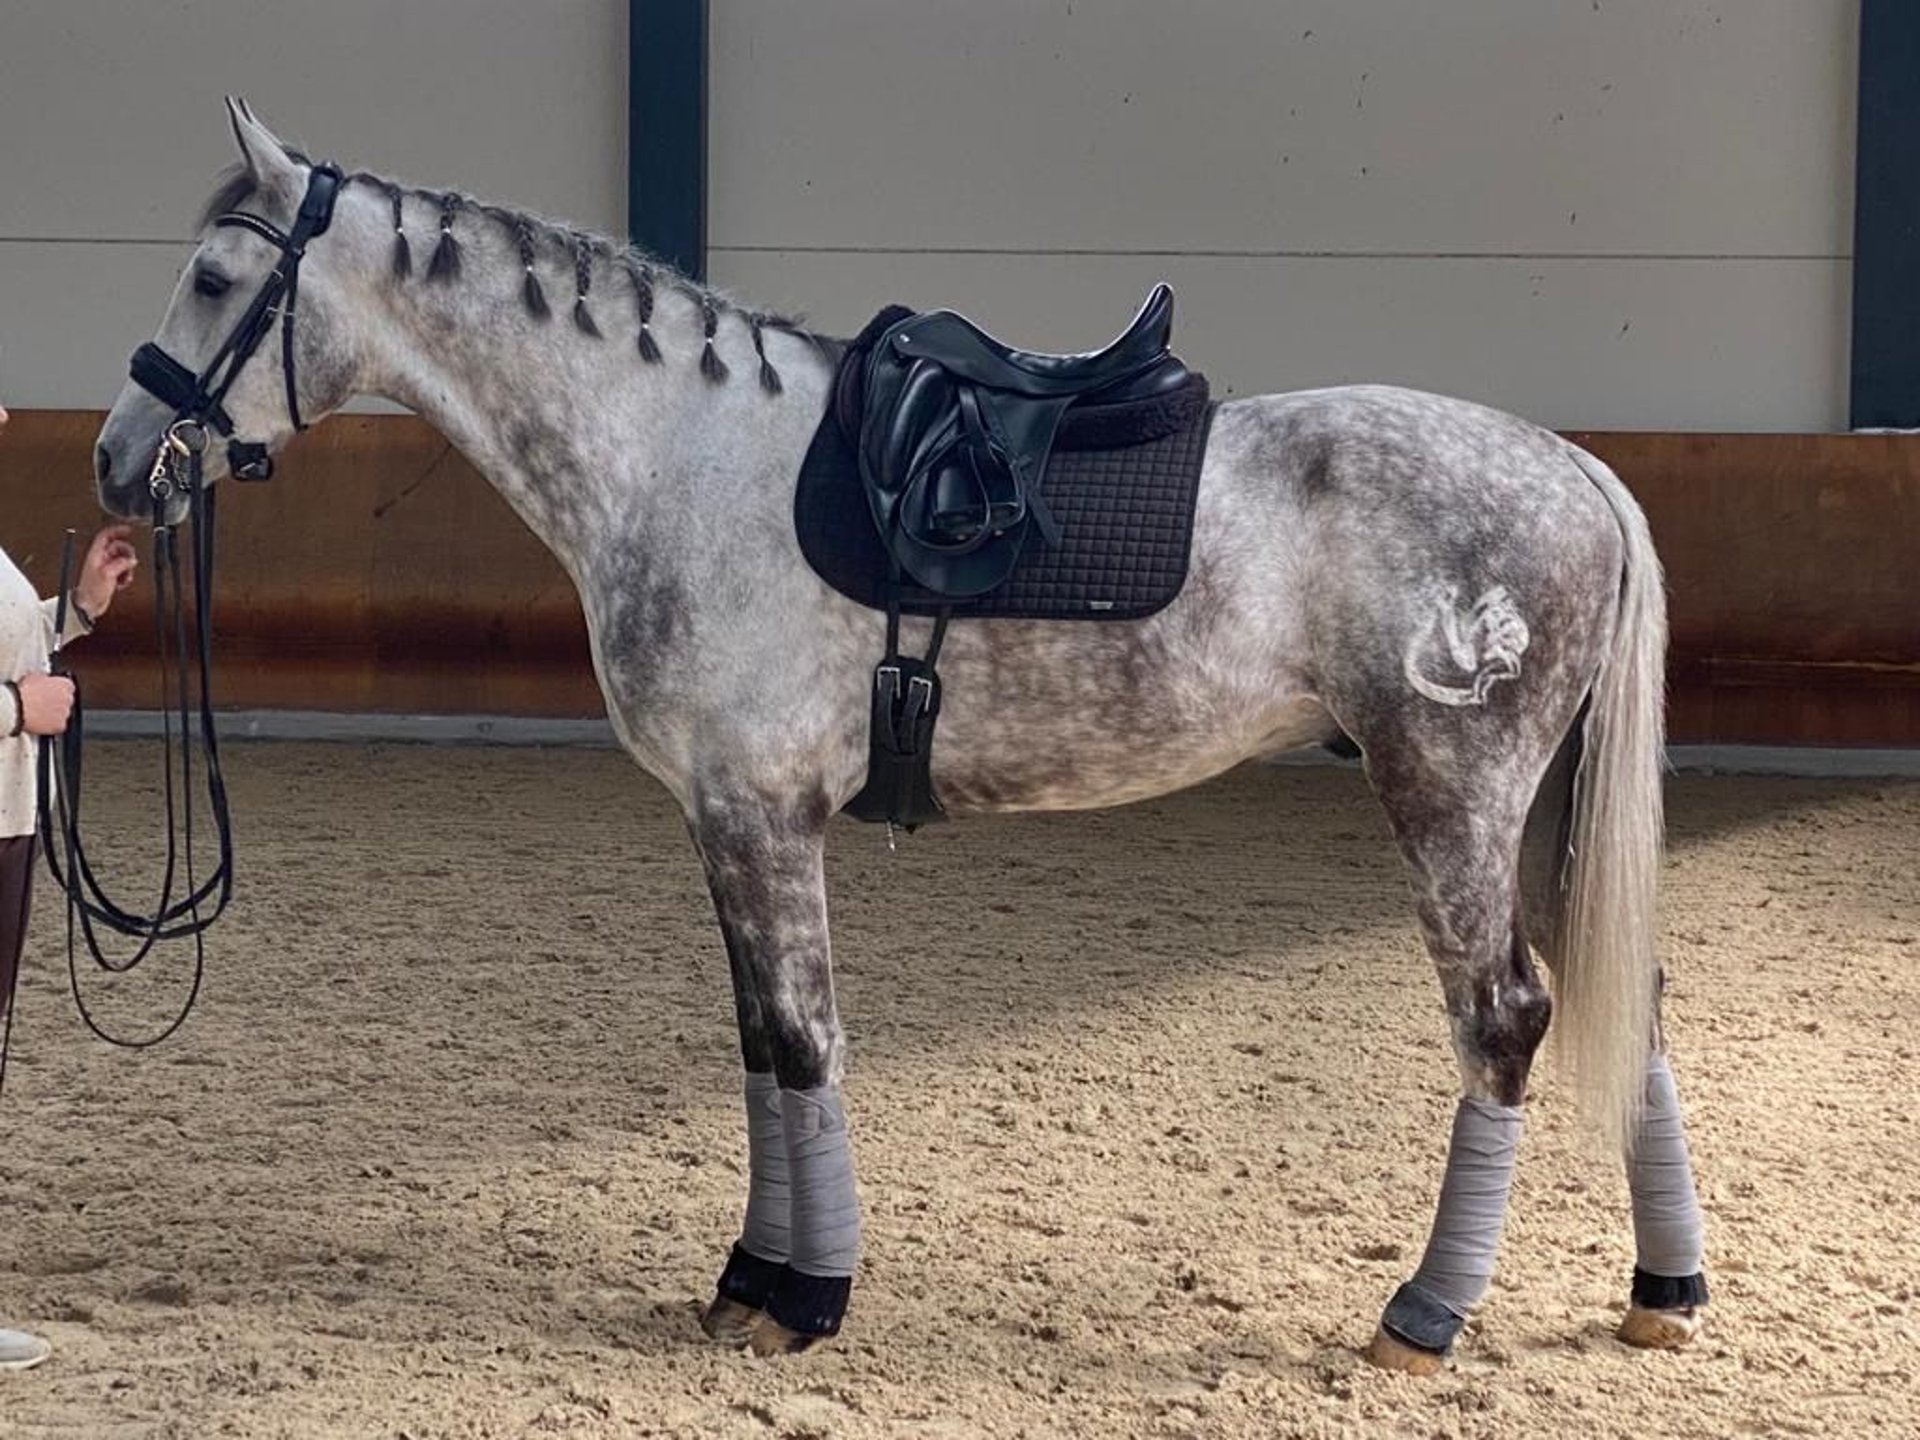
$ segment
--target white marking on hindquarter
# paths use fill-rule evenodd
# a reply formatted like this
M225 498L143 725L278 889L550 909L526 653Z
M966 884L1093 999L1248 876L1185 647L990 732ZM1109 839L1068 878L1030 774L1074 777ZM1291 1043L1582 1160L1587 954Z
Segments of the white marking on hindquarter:
M1467 607L1462 607L1458 586L1433 596L1434 615L1427 626L1417 634L1404 659L1404 673L1410 685L1421 695L1440 704L1458 707L1483 705L1494 683L1517 678L1521 671L1520 660L1531 640L1528 628L1506 587L1495 585Z

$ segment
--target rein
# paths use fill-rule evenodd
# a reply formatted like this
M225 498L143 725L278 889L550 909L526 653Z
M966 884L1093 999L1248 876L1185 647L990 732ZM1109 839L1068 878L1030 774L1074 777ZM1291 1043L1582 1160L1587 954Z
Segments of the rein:
M72 715L62 736L42 738L38 790L39 833L52 877L65 895L69 979L83 1022L99 1037L123 1048L148 1048L173 1035L193 1010L204 975L204 933L223 914L233 895L233 857L229 809L210 694L211 594L214 559L214 493L200 481L206 432L194 421L177 421L168 431L149 482L155 510L153 557L156 639L160 670L166 851L159 896L148 911L134 911L112 898L98 879L82 839L80 816L83 793L84 708L77 680ZM134 1040L109 1032L92 1014L80 989L77 936L101 969L122 975L134 969L162 942L192 939L195 953L193 984L178 1014L159 1032ZM204 784L217 842L217 864L205 880L196 880L193 736L195 720L205 757ZM163 508L176 492L187 496L189 572L183 577L178 528L160 523ZM140 942L130 957L111 958L101 946L103 929ZM71 534L58 605L57 636L64 627ZM53 670L73 678L57 650ZM177 717L181 742L175 767L174 729ZM188 585L194 598L191 623L185 609ZM175 668L169 685L169 649Z

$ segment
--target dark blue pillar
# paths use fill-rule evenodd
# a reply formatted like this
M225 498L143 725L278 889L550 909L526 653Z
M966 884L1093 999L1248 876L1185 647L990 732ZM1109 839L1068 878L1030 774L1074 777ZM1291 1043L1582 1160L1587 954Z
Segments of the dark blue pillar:
M707 0L629 0L628 227L632 242L695 280L704 280L706 268Z
M1854 427L1920 428L1920 4L1913 0L1861 0L1850 424Z

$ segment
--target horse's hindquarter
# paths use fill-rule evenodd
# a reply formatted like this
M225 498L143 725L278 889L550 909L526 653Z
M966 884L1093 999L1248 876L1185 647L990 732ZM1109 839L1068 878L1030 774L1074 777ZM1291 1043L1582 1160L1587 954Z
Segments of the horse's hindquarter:
M1371 385L1272 398L1267 415L1268 443L1306 512L1306 618L1317 688L1345 729L1364 745L1381 722L1449 730L1499 751L1513 751L1516 728L1532 731L1550 753L1596 673L1619 591L1624 553L1620 524L1564 439L1527 421L1459 399Z

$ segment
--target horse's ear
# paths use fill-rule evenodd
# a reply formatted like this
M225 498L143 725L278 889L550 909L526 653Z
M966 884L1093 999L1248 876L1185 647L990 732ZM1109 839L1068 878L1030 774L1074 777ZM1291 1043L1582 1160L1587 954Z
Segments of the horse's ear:
M253 113L245 101L228 95L226 103L230 124L248 170L262 188L269 188L293 175L298 168L280 141Z

